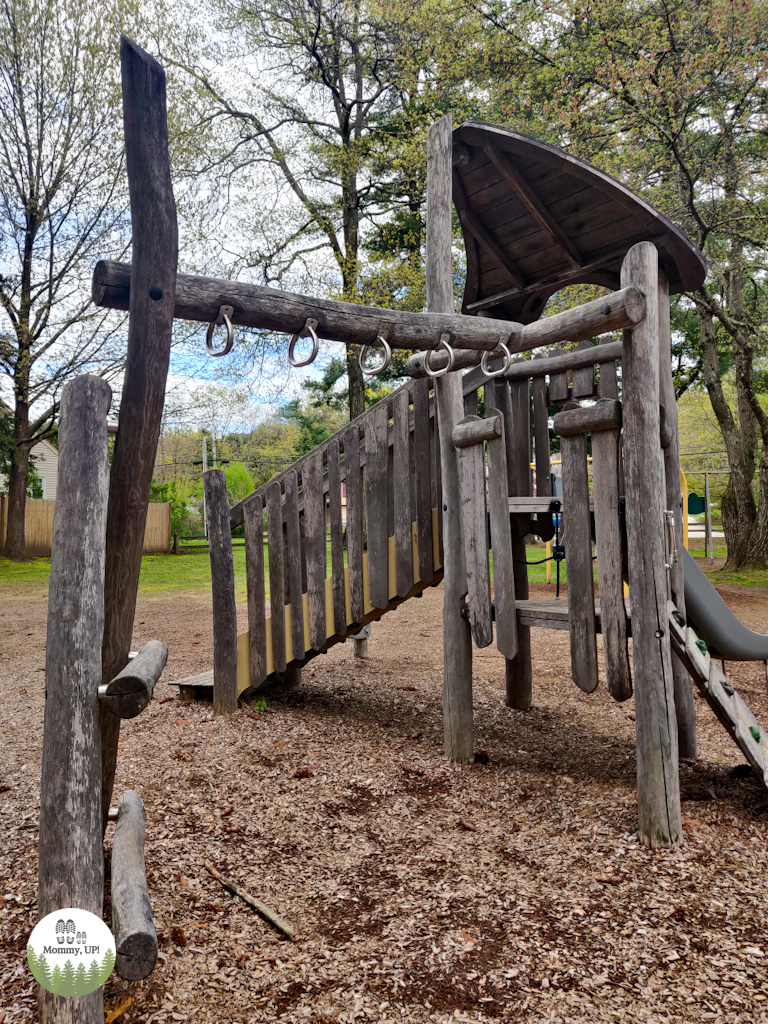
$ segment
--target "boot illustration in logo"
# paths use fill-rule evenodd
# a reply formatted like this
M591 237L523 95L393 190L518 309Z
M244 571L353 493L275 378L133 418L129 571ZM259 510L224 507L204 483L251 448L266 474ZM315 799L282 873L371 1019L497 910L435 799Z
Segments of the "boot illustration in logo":
M56 928L57 942L61 944L64 942L65 923L63 919L59 919L56 924Z
M69 919L66 924L66 930L67 934L66 939L68 944L72 944L74 940L75 932L75 926L73 921Z

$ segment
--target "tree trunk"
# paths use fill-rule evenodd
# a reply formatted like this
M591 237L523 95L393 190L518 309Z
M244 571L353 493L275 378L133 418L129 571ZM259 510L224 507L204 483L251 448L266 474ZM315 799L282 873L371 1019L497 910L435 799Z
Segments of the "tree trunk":
M26 560L25 521L26 495L30 461L30 448L26 443L29 421L29 408L27 403L17 399L14 418L14 435L15 445L10 470L8 489L8 508L5 550L6 556L17 561Z
M365 382L359 361L359 346L347 345L347 365L349 392L349 411L351 420L365 413Z

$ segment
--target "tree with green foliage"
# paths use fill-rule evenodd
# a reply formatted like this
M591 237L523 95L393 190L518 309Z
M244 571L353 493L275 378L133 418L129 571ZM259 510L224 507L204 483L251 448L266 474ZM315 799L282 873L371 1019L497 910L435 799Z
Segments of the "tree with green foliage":
M557 142L629 184L680 225L705 252L709 265L708 281L683 303L683 338L692 342L689 362L702 359L692 383L703 377L728 454L730 477L722 505L730 566L768 565L768 462L758 453L768 437L768 418L758 398L764 380L756 374L756 360L765 353L768 310L766 283L768 236L768 79L765 74L765 52L768 41L768 8L764 0L586 0L551 0L545 5L529 5L503 0L480 0L488 28L487 65L490 118ZM734 382L735 401L726 400L726 376ZM753 499L752 482L758 470L758 503Z
M61 982L58 991L62 996L73 996L77 994L75 990L76 978L74 965L71 959L66 958L61 974Z
M228 465L225 470L226 486L231 503L233 504L242 500L254 491L256 486L253 477L244 464L239 462Z

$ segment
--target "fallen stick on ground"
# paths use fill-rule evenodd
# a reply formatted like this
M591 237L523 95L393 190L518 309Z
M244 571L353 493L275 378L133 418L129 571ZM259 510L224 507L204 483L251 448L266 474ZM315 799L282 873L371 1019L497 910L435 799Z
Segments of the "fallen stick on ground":
M259 915L293 941L297 941L297 937L293 928L277 914L268 907L235 883L225 878L210 862L206 861L204 865L211 875L227 889L241 898L256 910Z

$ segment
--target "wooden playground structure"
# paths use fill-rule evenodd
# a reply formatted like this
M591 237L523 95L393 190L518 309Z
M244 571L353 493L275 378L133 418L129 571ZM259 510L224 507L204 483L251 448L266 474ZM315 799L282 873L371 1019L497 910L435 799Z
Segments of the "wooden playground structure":
M514 133L473 123L452 130L449 116L432 125L428 135L427 312L416 314L318 299L230 281L177 274L176 211L168 165L164 72L152 58L123 38L122 55L127 160L133 219L132 265L101 262L93 274L95 304L130 311L128 362L106 511L106 398L88 377L62 410L63 437L88 436L96 454L71 494L96 502L87 601L89 675L68 699L91 708L85 735L64 731L56 741L47 711L41 821L41 915L57 902L101 912L101 838L111 802L119 723L146 705L166 659L160 650L142 651L143 672L127 670L146 507L159 429L174 317L206 323L212 355L230 350L237 324L292 333L292 359L299 338L328 339L378 348L411 350L408 382L230 510L221 470L205 474L214 604L214 712L233 713L240 693L292 672L428 587L443 583L443 710L445 755L456 762L473 760L472 647L496 644L506 663L506 704L524 710L533 702L530 628L569 629L572 678L586 694L599 685L596 633L601 632L607 686L615 700L635 699L639 835L650 846L673 847L682 841L677 759L697 753L692 679L764 782L768 747L762 730L686 620L677 424L670 355L669 294L698 286L706 273L702 256L681 231L614 180L555 148ZM560 545L559 516L565 524L568 601L529 600L525 539L531 533ZM93 865L86 891L44 842L70 828L87 848ZM245 527L249 631L237 636L231 527ZM468 257L462 314L453 312L451 203L457 207ZM539 320L551 294L572 283L592 283L611 291L581 306ZM88 784L75 801L62 799L60 769L85 747L90 752ZM114 906L132 907L148 935L146 885L139 870ZM101 993L72 1015L56 996L43 1020L97 1021ZM552 495L549 423L552 407L562 458L563 496ZM135 868L143 841L143 817L127 795L119 813L141 824L131 840ZM61 580L84 553L61 556L72 537L62 519L58 533ZM49 666L71 663L75 648L54 649L49 639ZM519 358L544 346L567 344L575 348ZM212 343L218 324L228 333L223 350ZM593 543L596 550L600 602L594 598ZM49 706L58 680L52 666L48 676ZM264 536L269 562L269 589L265 589ZM594 487L590 493L587 465L590 444Z

